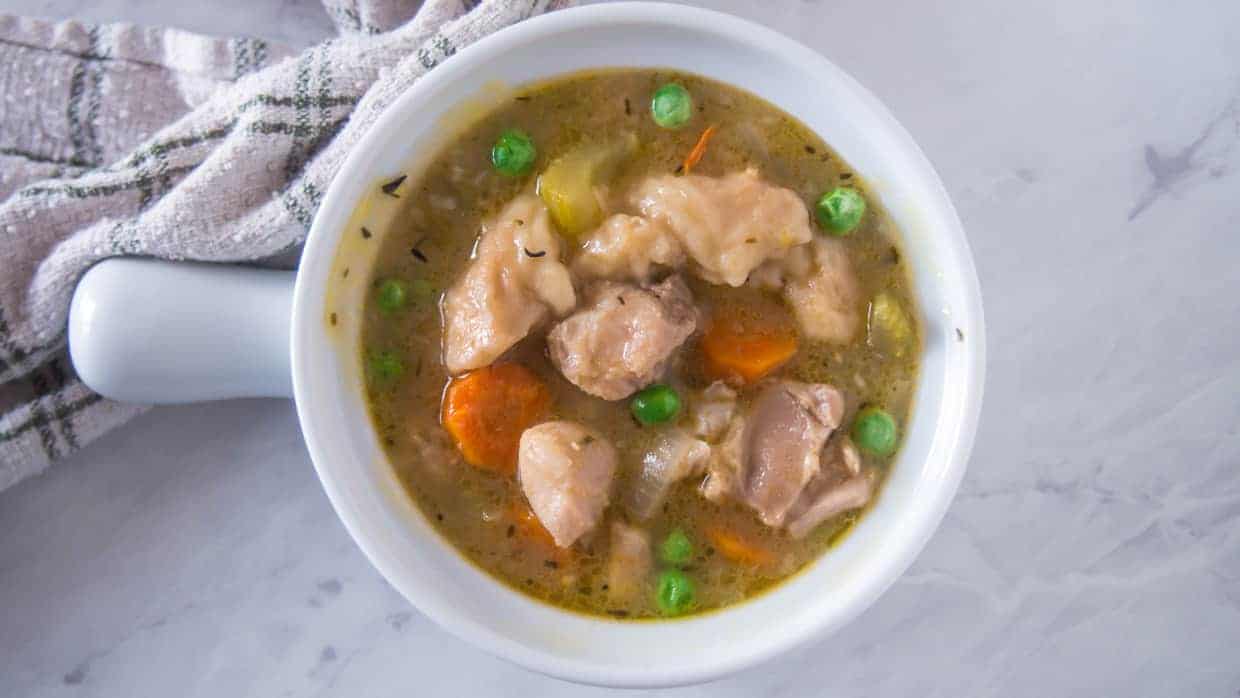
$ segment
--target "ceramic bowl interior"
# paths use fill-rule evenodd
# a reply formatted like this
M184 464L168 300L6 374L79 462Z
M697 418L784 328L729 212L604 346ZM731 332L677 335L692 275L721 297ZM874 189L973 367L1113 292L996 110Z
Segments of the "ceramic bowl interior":
M325 197L307 243L295 293L292 338L294 388L303 431L325 489L348 530L381 573L429 618L490 652L542 672L576 681L621 686L650 686L697 682L738 670L840 627L868 606L906 569L940 521L963 473L981 399L984 340L978 284L963 231L938 177L908 134L872 95L819 54L767 29L720 14L683 7L634 3L590 6L529 20L462 51L422 79L388 109L346 161ZM434 532L402 490L377 441L365 409L359 365L357 313L341 314L341 325L331 329L325 320L334 304L361 302L348 291L329 293L328 277L349 247L340 243L358 203L376 180L415 168L453 129L462 104L484 100L506 87L577 70L606 67L665 67L704 75L753 92L803 120L861 173L904 233L903 245L924 313L925 351L914 410L902 452L874 508L845 540L791 580L745 603L697 617L665 622L625 622L575 615L515 593L470 564Z

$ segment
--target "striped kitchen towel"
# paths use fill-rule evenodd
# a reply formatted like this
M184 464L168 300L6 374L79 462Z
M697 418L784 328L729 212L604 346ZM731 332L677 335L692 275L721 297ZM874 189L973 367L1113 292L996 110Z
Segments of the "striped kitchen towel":
M463 46L502 27L569 2L551 0L323 0L341 32L338 37L298 53L255 38L219 39L168 29L46 21L0 15L0 291L0 490L8 487L136 415L143 407L111 402L91 392L76 377L66 354L66 317L75 282L90 265L108 256L137 255L176 260L271 262L290 255L304 239L321 196L346 153L383 108L415 80Z

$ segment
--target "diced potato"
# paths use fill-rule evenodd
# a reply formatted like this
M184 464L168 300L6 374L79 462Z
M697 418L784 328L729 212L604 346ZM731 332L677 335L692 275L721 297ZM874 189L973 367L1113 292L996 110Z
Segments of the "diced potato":
M912 320L894 297L886 292L879 292L870 303L868 318L868 344L878 351L896 357L901 357L914 348L916 337Z
M539 177L538 192L562 234L573 240L583 233L596 227L602 222L604 213L595 194L595 186L614 174L619 165L636 151L638 142L635 134L627 133L620 137L601 142L586 143L555 159Z

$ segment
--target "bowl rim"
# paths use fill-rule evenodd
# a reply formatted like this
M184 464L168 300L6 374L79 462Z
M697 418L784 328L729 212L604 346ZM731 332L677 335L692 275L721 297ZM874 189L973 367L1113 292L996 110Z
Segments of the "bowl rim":
M294 291L290 347L295 403L304 438L325 491L341 521L368 559L412 604L441 627L492 654L551 676L589 684L634 687L666 686L707 681L759 664L808 642L828 630L825 617L795 624L778 639L736 654L723 661L698 662L674 673L633 666L625 670L606 669L557 656L553 652L527 647L480 624L450 606L417 600L402 579L407 572L397 568L349 501L348 490L356 484L329 459L323 457L328 429L315 407L309 363L303 354L313 339L312 323L322 324L324 265L329 265L342 232L325 221L357 205L345 193L344 181L368 176L367 145L376 134L387 130L415 108L420 96L457 73L499 58L510 48L572 29L616 23L650 22L708 32L764 48L785 60L817 63L838 75L880 120L875 126L897 139L924 166L926 181L932 181L940 219L947 224L955 264L965 288L961 306L955 309L956 322L973 337L964 349L964 382L954 387L960 394L948 462L933 487L929 487L916 531L872 575L876 581L860 592L848 609L835 618L837 628L870 606L912 563L942 520L964 474L977 426L981 406L985 360L984 323L979 283L961 222L939 177L914 140L876 97L819 53L771 29L718 11L654 2L623 2L570 8L531 18L492 34L457 52L408 88L391 103L353 147L327 189L307 238Z

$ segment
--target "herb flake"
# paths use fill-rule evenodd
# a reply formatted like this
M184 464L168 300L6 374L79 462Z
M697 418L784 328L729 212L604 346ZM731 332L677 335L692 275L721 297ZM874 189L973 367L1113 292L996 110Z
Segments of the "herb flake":
M411 254L421 262L426 263L429 261L427 255L421 250L421 246L428 237L425 235L421 235L413 244L411 248Z
M407 175L403 174L396 178L382 185L381 189L384 194L391 196L395 198L399 198L397 191L407 178Z

